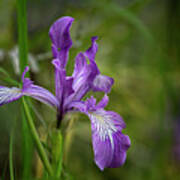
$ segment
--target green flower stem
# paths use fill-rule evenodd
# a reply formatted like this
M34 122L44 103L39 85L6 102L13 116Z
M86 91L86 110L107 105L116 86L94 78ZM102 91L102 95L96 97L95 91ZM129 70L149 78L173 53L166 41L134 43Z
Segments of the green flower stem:
M63 138L61 130L60 130L55 129L54 131L53 129L52 136L52 163L55 174L54 174L57 179L60 179L61 177L62 169L63 153Z
M18 25L18 49L19 55L20 67L21 75L24 70L25 66L27 66L28 62L28 45L27 26L27 13L26 0L16 0L17 5ZM30 132L30 129L28 128L28 124L25 117L24 111L23 107L21 111L22 117L22 127L23 147L22 151L23 153L23 164L22 179L30 179L31 174L32 160L31 155L32 157L33 147L32 140Z
M50 164L47 156L45 151L43 147L43 145L42 145L37 132L35 126L33 122L33 120L30 113L29 109L24 97L23 98L23 102L25 113L27 117L27 121L31 132L32 134L33 139L35 142L35 144L37 148L39 155L42 161L44 166L49 174L50 175L52 176L53 174L52 168Z
M56 176L57 178L61 178L62 169L63 155L63 140L61 136L61 139L60 144L61 144L59 148L60 148L59 152L60 150L60 155L59 160L57 165Z
M26 7L26 0L17 0L17 4L18 18L18 36L19 50L20 66L21 73L23 72L25 67L28 63L28 48L27 31L27 15L26 10L27 12Z
M10 180L14 180L14 174L13 159L13 140L14 142L13 137L14 133L14 129L13 128L10 136L9 154L9 161L10 175Z

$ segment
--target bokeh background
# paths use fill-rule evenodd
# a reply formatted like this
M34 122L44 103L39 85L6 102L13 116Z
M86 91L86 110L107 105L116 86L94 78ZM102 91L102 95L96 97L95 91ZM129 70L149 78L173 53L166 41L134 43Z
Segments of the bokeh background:
M48 32L50 25L58 18L65 15L71 16L75 18L71 31L73 42L73 46L70 51L70 59L68 63L68 74L71 74L73 68L75 55L80 51L85 51L90 45L90 38L95 35L99 36L99 49L96 60L102 73L114 78L115 83L110 94L110 101L107 108L117 112L122 116L128 127L123 132L130 136L132 143L131 147L128 151L126 163L122 167L115 169L105 169L103 173L98 169L93 160L93 153L91 141L91 132L89 119L81 114L69 115L65 118L72 120L65 131L66 137L64 161L67 174L65 172L66 179L84 180L180 180L180 32L180 0L78 0L32 0L27 2L28 24L28 43L29 57L31 68L31 77L37 84L42 85L52 91L54 91L54 79L51 50L51 44ZM20 110L21 100L4 106L0 108L0 179L9 179L9 145L11 130L14 129L13 154L16 179L20 179L24 166L25 160L29 170L29 177L38 178L42 167L38 160L31 139L27 144L28 134L28 128L22 125ZM15 80L20 80L18 64L18 58L16 48L18 43L17 30L17 12L15 0L0 0L0 66L7 70ZM34 119L41 135L44 140L47 133L56 121L56 117L55 112L44 105L33 100ZM23 157L24 148L29 150L29 157ZM11 85L3 81L3 74L0 74L0 84ZM102 94L96 93L97 98L102 97Z

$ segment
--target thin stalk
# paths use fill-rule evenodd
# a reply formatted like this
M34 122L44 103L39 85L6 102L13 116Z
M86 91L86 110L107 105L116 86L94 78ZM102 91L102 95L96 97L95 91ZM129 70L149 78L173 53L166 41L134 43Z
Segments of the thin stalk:
M30 130L32 134L33 139L35 142L35 144L37 147L38 152L41 159L46 169L50 176L51 175L52 177L53 173L52 168L50 164L47 156L42 144L41 143L40 139L36 130L33 120L31 116L30 111L26 102L24 98L23 97L23 102L25 113L27 117L28 124L30 128Z
M19 51L20 67L21 73L22 73L25 67L28 63L28 48L27 31L27 17L26 10L27 12L26 7L26 0L17 0L18 19L18 35Z
M10 137L9 153L9 164L10 176L10 180L14 180L14 174L13 159L13 140L14 130L12 130Z
M61 132L60 133L59 144L58 142L59 146L59 159L57 165L56 171L55 174L56 172L56 177L60 179L61 178L62 168L63 154L63 138Z
M27 15L26 0L17 0L17 6L18 24L18 49L20 64L20 69L21 73L23 72L25 67L28 63L28 51L27 24ZM22 173L23 179L30 179L31 168L32 162L32 158L31 158L33 150L33 146L30 132L25 116L23 107L21 111L22 117L22 128L23 146L23 169Z
M22 124L23 143L23 169L22 173L23 179L28 179L26 180L30 179L31 173L32 162L33 148L33 140L31 135L30 128L29 129L25 114L23 105L21 108Z
M56 179L60 179L62 170L62 166L63 154L63 137L62 133L60 129L54 129L52 132L51 136L52 148L52 165L54 172L54 176L55 174Z

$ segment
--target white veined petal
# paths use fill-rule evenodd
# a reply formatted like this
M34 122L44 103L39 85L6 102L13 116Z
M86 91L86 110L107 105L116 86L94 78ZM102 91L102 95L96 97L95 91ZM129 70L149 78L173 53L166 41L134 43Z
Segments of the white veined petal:
M21 89L15 87L11 88L5 87L0 87L0 105L6 104L16 100L20 98L22 96Z
M92 132L92 141L93 145L94 155L95 162L100 169L102 170L107 167L118 167L125 163L126 156L126 152L130 146L130 141L129 137L123 134L122 135L121 129L125 128L125 124L120 116L116 113L112 111L106 111L103 109L100 109L89 112L88 111L88 116L89 116L91 120Z
M99 110L94 112L89 113L89 116L91 120L93 126L93 130L95 131L102 141L104 141L108 139L110 140L112 149L114 148L114 144L112 134L116 132L117 132L118 129L114 123L113 115L107 111L105 111L102 109Z

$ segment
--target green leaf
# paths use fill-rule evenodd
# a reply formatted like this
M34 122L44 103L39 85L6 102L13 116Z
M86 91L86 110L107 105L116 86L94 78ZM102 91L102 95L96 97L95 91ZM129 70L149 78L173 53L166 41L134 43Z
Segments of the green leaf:
M55 174L55 176L58 180L61 177L62 169L63 151L63 139L62 134L60 130L55 129L52 133L52 140L51 138L52 146L52 161L53 167Z
M41 142L38 134L36 129L31 115L30 110L27 103L25 99L25 97L23 97L23 102L25 113L27 118L27 122L29 126L33 140L34 140L38 153L42 161L42 162L48 173L48 174L52 176L53 174L52 168L48 158L45 150Z
M14 174L13 159L13 140L14 142L13 137L14 133L13 128L10 136L9 154L9 164L10 176L10 180L14 180Z

